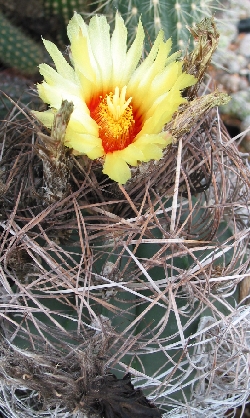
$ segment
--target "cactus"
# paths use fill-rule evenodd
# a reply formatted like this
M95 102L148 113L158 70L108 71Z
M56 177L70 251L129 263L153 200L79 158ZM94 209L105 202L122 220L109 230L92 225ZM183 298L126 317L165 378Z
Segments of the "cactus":
M67 42L66 28L69 21L75 11L87 11L87 4L86 0L70 0L66 2L62 0L44 0L44 14L49 20L52 16L56 16L59 20L59 24L60 30L57 34L57 40L61 46Z
M249 273L249 169L245 166L213 107L227 102L227 97L218 91L196 98L196 90L191 85L184 90L187 98L165 127L163 134L170 132L173 138L173 146L166 148L160 160L146 162L133 167L131 179L123 186L112 181L100 171L101 157L92 160L62 147L73 104L65 101L55 114L44 112L45 118L53 116L52 131L34 123L29 117L21 122L13 116L1 126L0 137L2 141L0 170L1 284L1 372L0 409L8 417L20 418L45 416L93 418L121 416L165 417L178 418L194 417L221 418L232 408L245 402L249 395L249 309L238 302L237 286ZM195 75L200 84L211 57L211 46L217 43L217 34L214 25L205 21L192 30L193 35L206 27L195 51L185 58L183 69ZM61 91L68 86L74 100L76 92L75 76L62 54L47 41L47 49L53 50L59 74L44 64L40 68L48 79L60 83ZM79 67L86 64L86 56L80 56ZM93 79L90 65L86 80ZM79 34L70 25L71 35ZM76 127L79 134L80 120Z
M23 30L30 28L22 27L22 23L21 19L17 27L14 23L12 23L0 10L0 61L7 66L13 68L26 75L34 75L38 73L38 64L45 60L44 53L45 52L40 42L33 40L29 33L25 33ZM57 24L58 30L55 40L62 46L66 43L66 27L69 20L75 10L81 10L86 7L86 0L70 0L66 2L59 0L55 1L49 0L44 0L40 13L39 18L51 22L50 29L45 30L55 36L53 25L56 23L53 20L55 16L58 19ZM11 15L11 10L15 10L15 2L10 5L10 10L7 9L9 15ZM34 23L38 17L34 14ZM32 20L32 15L28 17ZM44 36L45 32L40 34ZM19 100L17 96L15 100Z
M172 1L166 0L137 0L131 1L113 0L115 1L98 2L98 7L95 6L97 11L106 13L109 16L117 10L120 12L126 23L132 41L136 31L140 16L148 36L148 48L161 28L165 31L166 40L171 36L173 43L173 50L177 50L181 49L185 51L188 47L192 49L192 38L186 26L192 27L195 23L199 22L202 18L212 16L214 12L219 6L215 0L207 0L200 2L189 0L176 0Z
M52 16L56 16L59 20L61 29L57 39L60 44L67 42L66 29L68 22L74 11L81 12L86 18L95 13L104 13L111 23L117 10L120 12L126 22L129 33L130 41L135 35L140 16L147 33L147 47L150 48L150 45L161 28L164 30L166 38L171 37L173 42L173 50L192 48L192 38L186 26L191 27L203 18L212 16L216 10L222 8L218 0L207 0L200 2L196 2L191 0L185 1L151 0L145 1L136 0L132 2L130 1L114 0L102 1L70 0L66 2L62 0L44 0L44 14L49 20Z
M0 12L0 58L3 63L16 69L26 74L33 74L37 73L39 64L43 59L44 55L44 51L42 47L31 39L15 26Z

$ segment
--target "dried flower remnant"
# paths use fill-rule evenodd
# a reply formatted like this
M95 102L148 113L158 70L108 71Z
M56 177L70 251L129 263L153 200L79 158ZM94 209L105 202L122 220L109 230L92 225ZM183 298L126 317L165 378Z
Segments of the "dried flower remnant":
M73 109L73 103L66 100L63 100L60 107L53 117L53 120L51 132L51 136L49 137L41 132L39 132L39 136L40 142L37 146L38 155L42 159L43 163L44 191L44 202L49 204L61 199L67 195L68 189L68 182L70 174L69 150L64 145L65 134Z
M122 185L132 177L129 166L137 166L139 162L147 162L151 160L159 160L162 156L162 150L173 141L170 134L163 131L164 125L170 121L180 104L187 102L180 91L196 83L195 77L182 71L182 61L176 62L176 55L169 56L171 48L171 39L164 41L164 32L160 31L147 58L139 64L143 52L144 31L140 21L135 39L131 47L127 51L127 31L123 19L117 13L114 32L110 38L110 28L104 16L94 16L87 26L79 14L75 14L68 25L68 36L71 42L70 49L71 66L53 43L44 40L44 44L54 61L56 70L45 64L40 64L40 72L45 80L37 86L41 100L50 105L50 109L44 112L34 112L38 119L47 127L51 127L55 113L60 107L63 99L73 103L74 107L66 132L64 144L78 154L86 154L91 160L100 159L103 163L103 173Z
M184 68L189 74L193 74L198 80L196 84L192 88L188 89L188 97L193 98L196 96L200 86L208 67L210 63L214 52L217 48L219 41L219 35L213 18L204 18L201 22L197 23L194 27L188 27L189 30L195 41L195 46L193 51L184 58Z

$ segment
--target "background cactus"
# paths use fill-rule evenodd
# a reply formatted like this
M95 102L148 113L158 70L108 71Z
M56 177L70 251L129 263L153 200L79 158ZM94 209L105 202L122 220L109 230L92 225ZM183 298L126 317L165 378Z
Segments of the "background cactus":
M84 0L71 0L66 2L62 0L43 0L44 10L44 14L47 19L51 19L54 16L58 21L58 29L56 35L56 40L61 46L67 44L68 40L66 30L67 25L69 21L73 15L74 11L85 11L89 10L88 1Z
M38 71L38 65L45 60L45 55L43 46L41 42L41 36L53 39L63 48L67 44L66 27L69 20L72 17L74 10L84 9L88 10L87 5L85 0L71 0L67 2L60 0L55 1L49 0L44 0L36 1L32 0L28 3L22 3L16 4L16 1L5 2L0 0L1 13L0 14L0 60L5 66L13 68L26 75L37 75Z
M0 12L0 58L2 62L13 68L17 69L21 72L28 74L32 74L37 73L37 69L39 64L44 57L44 52L42 46L38 44L31 39L15 26Z
M217 10L221 10L221 5L219 1L215 0L206 0L201 2L189 0L154 0L142 1L138 0L130 1L115 0L113 1L99 1L95 7L98 12L103 12L110 16L114 15L117 10L120 12L126 22L131 41L135 34L139 18L141 17L143 24L147 34L148 42L148 48L158 32L161 28L164 30L166 38L172 37L174 51L181 49L185 52L188 48L192 48L193 40L186 26L191 27L205 17L213 16ZM227 21L222 23L226 25Z

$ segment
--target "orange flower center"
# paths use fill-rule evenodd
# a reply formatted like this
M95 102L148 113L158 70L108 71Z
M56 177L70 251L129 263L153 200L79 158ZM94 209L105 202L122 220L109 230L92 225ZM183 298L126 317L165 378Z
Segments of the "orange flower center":
M115 93L111 92L103 98L101 96L97 105L93 106L90 106L90 115L97 123L99 127L99 137L101 138L103 147L106 154L119 150L122 150L132 143L135 137L141 128L141 124L136 119L134 115L133 108L131 104L132 98L125 99L127 86L123 86L120 94L118 86L115 89Z

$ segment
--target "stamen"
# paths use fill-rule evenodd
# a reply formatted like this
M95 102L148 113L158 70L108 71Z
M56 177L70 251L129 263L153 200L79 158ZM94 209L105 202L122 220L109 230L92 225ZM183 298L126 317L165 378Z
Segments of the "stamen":
M105 153L110 153L118 150L122 150L132 143L137 134L141 129L141 119L138 119L134 114L133 106L131 105L132 97L126 100L126 94L127 86L124 86L120 91L119 87L115 88L114 92L111 92L104 97L100 96L99 101L91 110L90 116L97 122L99 129L99 133Z
M130 97L126 102L125 99L127 87L128 86L124 86L121 91L121 93L119 96L119 87L116 87L115 90L113 97L107 96L107 104L110 115L113 116L114 121L118 121L121 117L126 109L129 105L132 99L132 97Z

